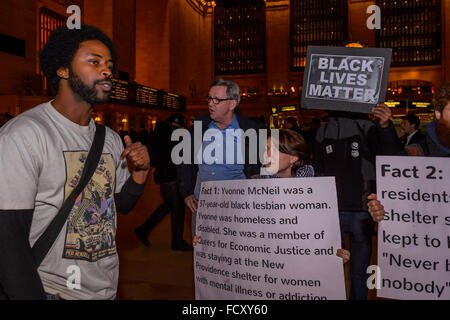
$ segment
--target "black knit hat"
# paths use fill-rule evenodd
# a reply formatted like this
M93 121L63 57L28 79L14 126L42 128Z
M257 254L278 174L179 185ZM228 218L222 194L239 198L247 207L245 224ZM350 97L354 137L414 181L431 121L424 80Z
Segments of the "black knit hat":
M169 124L170 123L174 122L183 127L187 126L186 125L186 120L183 115L182 115L178 113L173 113L175 114L170 115L168 119Z

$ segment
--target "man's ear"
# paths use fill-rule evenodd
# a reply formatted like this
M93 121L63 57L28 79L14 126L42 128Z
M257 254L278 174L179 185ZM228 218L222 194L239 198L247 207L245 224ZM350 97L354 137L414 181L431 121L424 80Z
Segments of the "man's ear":
M69 68L67 67L60 67L57 71L57 75L61 78L67 80L69 79Z
M441 112L437 110L435 110L435 118L438 120L440 120L441 116Z
M237 106L237 101L235 100L231 100L232 104L231 102L230 109L231 111L235 111L234 110Z

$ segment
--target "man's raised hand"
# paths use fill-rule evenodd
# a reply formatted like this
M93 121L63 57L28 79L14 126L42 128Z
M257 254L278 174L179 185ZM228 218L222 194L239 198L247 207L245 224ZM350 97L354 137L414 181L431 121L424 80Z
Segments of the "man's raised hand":
M144 184L146 181L148 172L150 168L150 157L148 152L147 147L140 142L133 143L130 137L128 135L124 137L125 148L120 158L121 161L126 158L128 162L132 167L132 173L133 179L136 183L140 184Z
M389 124L390 116L391 118L392 113L389 107L385 104L378 104L377 106L372 109L372 111L375 117L379 119L379 124L381 128L387 128Z

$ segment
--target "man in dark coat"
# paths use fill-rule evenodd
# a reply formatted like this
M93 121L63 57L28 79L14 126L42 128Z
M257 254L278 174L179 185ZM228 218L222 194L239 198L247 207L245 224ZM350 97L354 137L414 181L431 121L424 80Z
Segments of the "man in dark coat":
M362 114L346 112L331 112L330 121L319 128L314 142L313 165L317 175L330 176L335 176L339 211L339 216L342 238L348 233L350 237L350 251L352 256L350 262L350 270L351 282L350 299L363 300L367 299L368 290L366 284L368 275L366 271L370 263L372 248L373 221L368 211L367 204L368 195L375 192L375 155L382 155L397 154L401 149L401 145L398 139L393 125L390 120L391 112L387 106L379 105L373 109L374 114L379 122L375 123Z
M438 89L433 97L433 103L435 110L435 120L430 123L427 127L427 132L426 137L417 143L409 145L406 150L407 154L411 155L441 157L450 157L450 81Z
M178 189L176 168L175 164L171 161L171 152L174 144L171 140L172 131L186 126L186 120L181 114L175 113L170 116L166 122L157 122L154 132L150 135L149 148L151 159L151 166L155 167L154 178L155 183L160 185L160 192L164 201L143 224L137 227L135 231L138 237L145 246L149 246L148 235L153 228L171 211L172 250L184 251L188 251L192 250L192 246L183 240L185 209L183 199Z
M405 133L403 144L405 148L410 145L419 142L425 138L424 134L420 132L419 128L420 124L420 120L416 115L412 114L408 114L402 118L401 127Z

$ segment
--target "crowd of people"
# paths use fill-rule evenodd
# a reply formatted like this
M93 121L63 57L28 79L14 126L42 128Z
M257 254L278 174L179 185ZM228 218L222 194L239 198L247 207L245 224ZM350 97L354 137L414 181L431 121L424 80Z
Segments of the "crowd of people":
M171 211L172 223L172 250L192 250L192 246L183 239L185 206L192 215L192 236L196 235L196 215L202 182L259 178L335 176L342 240L348 233L351 246L336 252L345 262L350 260L351 287L350 299L367 299L366 272L372 252L373 224L383 219L384 208L375 195L375 156L403 154L448 157L450 153L450 82L439 88L433 98L436 119L428 125L425 137L418 142L416 131L419 125L414 117L404 117L402 126L407 138L402 144L393 126L390 109L381 103L373 108L374 121L364 114L332 111L326 124L314 119L309 130L304 132L290 119L276 138L269 134L265 162L251 160L249 140L235 134L231 140L225 135L228 130L254 130L257 134L266 128L262 121L247 118L239 109L240 97L239 87L234 81L218 79L211 84L207 98L208 111L197 119L200 123L201 143L194 142L194 127L188 128L192 140L189 160L176 166L170 156L174 142L169 140L173 130L187 127L183 115L175 114L159 124L150 135L119 135L107 127L105 131L91 119L92 105L106 102L111 91L117 57L111 40L96 27L84 26L80 29L60 28L53 32L41 53L39 61L49 83L57 92L55 98L15 117L0 129L0 262L0 293L10 299L116 299L118 279L118 259L115 241L117 214L130 212L143 192L151 166L155 168L154 181L159 184L163 202L145 222L136 228L136 234L145 246L149 246L148 234ZM223 136L221 150L225 161L197 162L197 156L209 147L213 140L204 138L211 129ZM76 291L67 287L67 269L72 266L80 267L84 282ZM96 159L91 146L99 142L101 147ZM272 148L272 139L276 139L277 153Z

